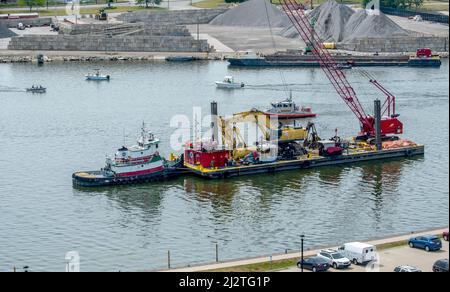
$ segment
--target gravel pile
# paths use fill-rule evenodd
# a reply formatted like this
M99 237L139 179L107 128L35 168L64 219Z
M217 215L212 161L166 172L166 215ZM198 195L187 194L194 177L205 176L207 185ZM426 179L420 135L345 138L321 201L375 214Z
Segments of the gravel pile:
M318 34L322 40L326 41L330 41L339 42L343 40L346 33L345 28L347 22L354 13L353 9L345 5L339 4L334 1L327 1L317 8L310 13L310 17L313 17L316 21L315 29Z
M345 26L344 33L345 37L344 37L343 41L346 42L356 39L365 38L386 38L403 36L407 36L411 34L399 26L388 17L382 13L378 15L370 14L365 10L359 10L352 15Z
M1 24L0 25L0 38L8 38L16 36L17 35L5 26Z
M275 5L271 4L269 0L251 0L246 2L245 2L234 8L229 10L213 19L209 24L224 26L235 26L258 27L269 27L269 20L272 27L286 27L292 25L287 15Z
M410 34L387 17L383 13L377 14L369 13L364 9L356 11L343 4L339 4L333 0L328 0L308 14L316 20L315 29L322 40L326 42L343 42L343 43L362 38L385 38L403 36L407 36ZM290 38L298 37L299 35L295 28L289 24L281 33L282 36Z

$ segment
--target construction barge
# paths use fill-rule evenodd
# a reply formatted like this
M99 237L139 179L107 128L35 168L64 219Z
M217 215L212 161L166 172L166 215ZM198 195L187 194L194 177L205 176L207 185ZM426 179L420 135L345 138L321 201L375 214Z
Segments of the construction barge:
M412 145L394 149L376 151L371 149L363 150L350 150L337 156L327 157L318 155L304 155L292 160L282 160L269 163L264 163L248 165L230 166L220 168L214 167L204 167L200 164L194 165L185 162L183 165L193 173L199 176L212 179L227 178L246 175L268 173L274 173L282 171L291 170L309 169L318 167L351 164L368 161L376 161L403 157L407 158L420 155L424 155L425 149L424 145Z
M336 54L333 55L334 60L343 66L360 67L389 66L429 67L440 67L442 63L439 55L432 54L431 51L424 55L423 50L419 52L420 48L417 53L411 56L407 55L385 56L376 54L372 55L358 55ZM251 52L243 52L236 57L226 59L231 66L242 67L320 67L321 65L313 55L300 50L289 50L267 55L258 55Z
M136 145L129 147L124 146L117 151L113 158L107 157L106 166L99 171L76 172L72 176L74 186L92 187L97 186L146 182L156 180L161 180L186 174L194 174L202 177L215 179L262 173L273 173L286 170L309 169L309 168L424 155L425 147L412 141L399 137L403 132L403 125L396 110L396 97L367 72L363 74L373 86L377 88L385 97L383 104L378 98L374 102L373 115L364 109L354 89L347 79L342 66L328 51L312 28L308 18L299 4L290 0L281 0L281 6L296 27L304 42L310 43L311 52L337 93L359 120L360 130L356 136L347 139L339 137L337 128L334 136L327 140L320 138L313 122L308 122L306 127L282 124L279 120L280 112L272 114L254 109L227 117L218 116L217 102L211 102L211 137L206 138L194 136L193 141L186 142L183 154L178 157L172 155L168 161L161 157L158 150L159 140L150 132L146 130L144 124ZM428 49L417 50L417 58L428 58L432 51ZM246 124L247 133L241 133L240 124ZM293 103L291 97L283 106ZM250 141L250 136L256 139ZM198 129L193 129L196 134Z

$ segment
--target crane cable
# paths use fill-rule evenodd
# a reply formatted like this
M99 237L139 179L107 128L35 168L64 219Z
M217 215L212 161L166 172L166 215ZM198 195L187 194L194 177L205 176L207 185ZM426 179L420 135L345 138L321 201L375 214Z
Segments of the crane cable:
M270 20L269 13L267 5L267 0L264 0L265 10L271 37L272 45L272 46L276 53L277 49L276 44L274 37L273 31L272 29L272 25ZM279 71L280 77L283 85L286 96L289 98L289 91L288 87L284 74L280 69Z

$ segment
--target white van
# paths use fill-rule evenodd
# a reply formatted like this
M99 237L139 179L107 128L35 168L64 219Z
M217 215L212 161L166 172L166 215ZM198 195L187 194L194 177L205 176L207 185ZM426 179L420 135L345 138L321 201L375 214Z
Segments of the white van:
M377 261L377 251L375 246L369 244L358 242L350 242L352 243L347 243L338 248L342 255L349 259L355 264L363 264L367 263L371 261Z

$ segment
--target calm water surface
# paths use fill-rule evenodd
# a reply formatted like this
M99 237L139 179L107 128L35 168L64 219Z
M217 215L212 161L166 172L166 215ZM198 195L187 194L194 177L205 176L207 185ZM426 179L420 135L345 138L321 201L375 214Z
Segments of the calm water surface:
M162 183L123 187L112 187L88 191L72 189L71 174L76 170L97 169L103 166L105 154L110 154L123 144L124 136L127 144L133 143L143 119L160 138L164 154L169 155L170 120L174 114L192 115L193 106L201 106L207 114L210 100L217 100L220 114L229 114L254 107L265 108L272 101L285 97L280 76L282 71L298 103L311 106L320 116L314 120L322 137L332 136L336 127L344 137L358 131L358 123L350 111L332 90L320 69L278 69L244 70L228 68L226 62L213 62L180 64L154 63L93 64L85 63L46 64L42 67L26 64L0 64L0 233L0 271L9 271L14 266L29 265L33 271L64 271L64 253L74 250L80 253L82 270L100 271L139 270L165 267L167 250L171 250L172 266L215 261L215 243L219 244L221 260L275 253L300 247L299 233L305 233L307 247L394 234L432 227L448 225L449 195L449 69L447 60L441 69L387 68L368 68L370 72L397 95L399 112L405 125L405 136L426 145L426 155L419 158L370 163L243 177L229 180L211 181L188 177ZM381 96L353 69L348 75L367 108L371 108L373 99ZM250 85L247 89L230 92L215 89L214 82L229 74ZM113 75L110 83L92 83L84 81L84 75L98 66ZM33 84L43 84L49 88L46 95L34 95L17 91Z

